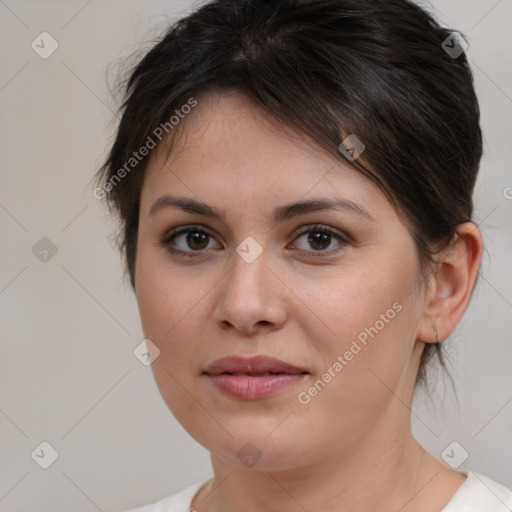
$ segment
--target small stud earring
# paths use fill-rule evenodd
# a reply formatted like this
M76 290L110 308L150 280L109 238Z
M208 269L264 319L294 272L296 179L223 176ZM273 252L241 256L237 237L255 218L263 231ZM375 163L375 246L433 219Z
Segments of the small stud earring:
M435 328L433 328L435 340L435 343L438 343L438 336Z

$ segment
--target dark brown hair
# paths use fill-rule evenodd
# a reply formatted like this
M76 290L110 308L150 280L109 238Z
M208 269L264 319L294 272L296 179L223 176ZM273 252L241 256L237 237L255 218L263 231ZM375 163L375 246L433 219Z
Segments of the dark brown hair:
M154 139L156 127L166 127L167 141L172 139L186 123L174 124L168 120L193 99L212 91L237 90L262 106L285 125L290 126L339 159L345 159L338 147L346 135L355 134L365 145L364 153L354 161L344 160L376 182L392 203L408 227L416 245L421 271L427 277L436 252L452 240L457 226L472 219L472 196L482 152L482 138L479 123L479 108L473 85L473 78L464 51L459 56L446 50L457 47L453 31L442 27L422 8L407 0L215 0L207 3L173 25L130 71L124 86L124 100L121 107L122 116L108 157L96 176L95 197L105 197L110 211L117 214L120 224L117 242L135 291L135 268L140 194L148 158L132 161L134 153ZM426 381L425 365L434 353L445 367L440 344L425 344L417 381Z

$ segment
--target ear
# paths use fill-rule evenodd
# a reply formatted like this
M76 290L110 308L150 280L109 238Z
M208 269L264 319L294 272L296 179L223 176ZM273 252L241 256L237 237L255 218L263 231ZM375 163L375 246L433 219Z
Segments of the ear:
M438 255L437 264L437 269L431 281L429 292L426 296L424 309L417 336L417 340L429 343L445 340L452 332L462 317L469 302L480 265L483 251L483 244L481 234L477 226L471 222L467 222L458 226L452 242ZM434 332L434 328L437 334L437 340Z

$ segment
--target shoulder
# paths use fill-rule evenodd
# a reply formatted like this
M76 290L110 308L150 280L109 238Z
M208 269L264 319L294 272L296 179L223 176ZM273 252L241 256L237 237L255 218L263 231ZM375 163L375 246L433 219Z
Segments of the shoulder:
M202 486L209 480L205 480L194 484L173 495L172 495L152 504L147 505L133 509L127 510L124 512L192 512L190 506L193 498Z
M501 484L484 475L469 471L466 480L458 490L442 512L510 512L512 509L512 491Z

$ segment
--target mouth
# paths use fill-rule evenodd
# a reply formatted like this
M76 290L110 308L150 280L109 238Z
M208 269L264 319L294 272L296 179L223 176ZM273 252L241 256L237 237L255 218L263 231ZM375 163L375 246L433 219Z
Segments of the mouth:
M203 374L208 377L218 391L231 398L243 400L256 400L266 398L277 394L296 384L310 373L304 369L278 359L267 356L258 355L250 357L232 356L219 359L210 364Z
M226 375L241 376L260 377L270 375L294 375L296 374L281 372L223 372L215 375Z
M253 376L263 376L273 374L278 374L295 375L304 373L308 373L304 368L300 368L296 366L278 359L268 356L260 355L245 357L234 355L215 360L207 367L204 373L213 376L223 374Z

